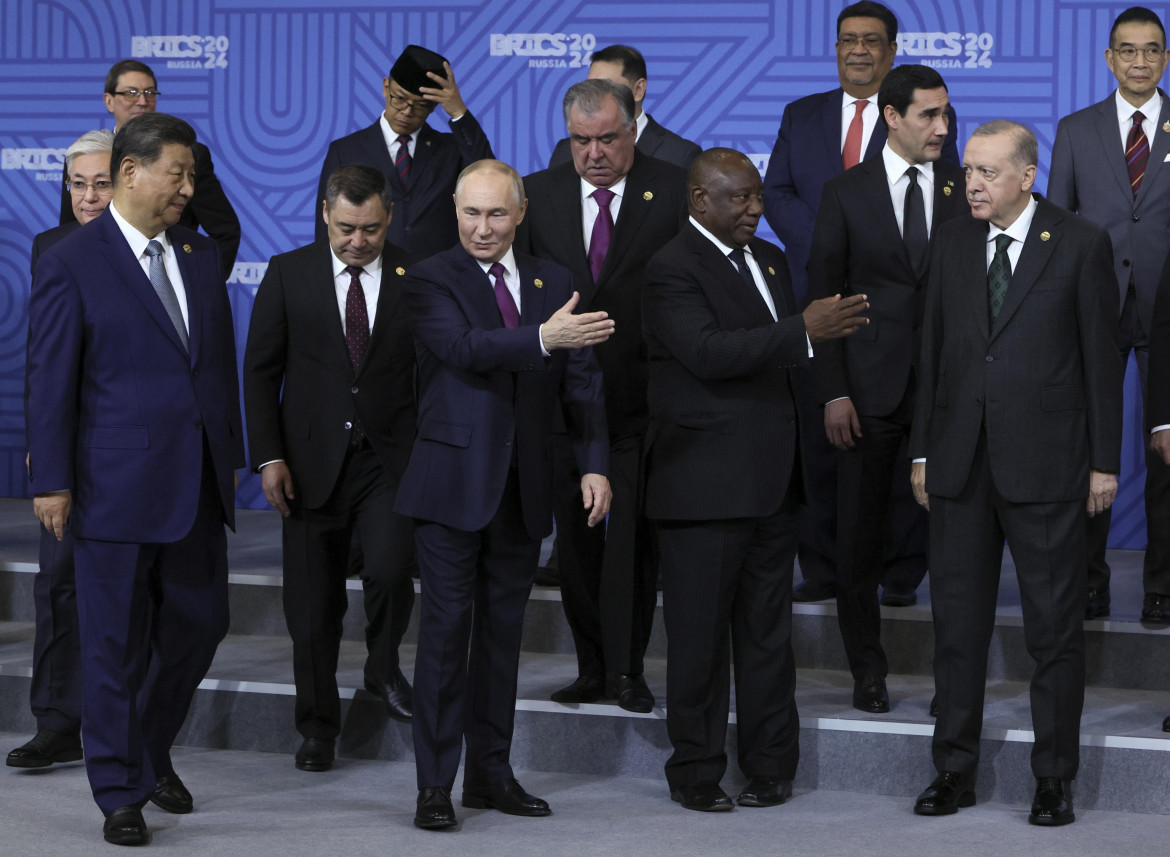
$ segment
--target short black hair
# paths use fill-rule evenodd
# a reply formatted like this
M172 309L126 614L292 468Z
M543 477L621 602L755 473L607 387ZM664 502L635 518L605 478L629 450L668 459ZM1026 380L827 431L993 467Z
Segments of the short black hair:
M634 82L647 77L647 69L645 60L640 51L630 46L617 44L592 52L591 62L612 62L621 64L621 73L624 78Z
M905 64L894 67L886 76L881 83L878 94L878 102L879 111L884 114L886 105L893 106L899 115L905 117L916 90L931 90L939 88L947 89L945 82L937 70L928 66L917 64Z
M126 122L115 134L111 154L111 180L116 187L119 183L120 165L126 157L134 157L142 166L149 166L158 160L165 145L175 144L191 147L196 141L196 133L186 121L168 114L155 112L139 115Z
M157 88L157 79L152 69L146 64L138 60L128 59L115 63L110 69L106 78L104 91L108 94L113 94L117 91L119 78L124 74L132 72L140 72L149 76Z
M392 207L392 189L381 170L363 164L354 164L338 168L329 176L326 186L326 208L331 211L339 197L343 197L350 203L360 206L373 196L377 195L388 213Z
M1154 24L1162 34L1162 46L1165 47L1166 43L1165 29L1158 15L1150 9L1143 7L1131 7L1122 12L1115 20L1110 31L1110 45L1112 46L1117 29L1121 26L1128 24Z
M855 17L867 17L881 20L885 26L889 42L895 42L898 31L898 25L896 17L886 6L872 0L862 0L844 8L839 15L837 21L837 32L840 33L842 23L845 19Z

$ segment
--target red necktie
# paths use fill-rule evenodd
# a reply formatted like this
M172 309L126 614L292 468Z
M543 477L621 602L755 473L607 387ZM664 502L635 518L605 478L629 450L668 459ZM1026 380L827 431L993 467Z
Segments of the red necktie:
M497 261L490 267L489 272L494 281L493 286L496 299L505 327L512 329L519 327L520 317L516 304L504 281L505 267Z
M370 340L369 319L364 291L360 281L361 267L347 266L345 272L349 274L351 279L346 299L345 315L346 325L345 335L347 348L355 376ZM351 446L359 446L366 435L355 417L350 439Z
M1140 187L1146 170L1149 154L1149 147L1148 140L1142 127L1145 116L1139 111L1135 111L1132 118L1133 123L1126 142L1126 162L1132 191L1135 197Z
M412 160L409 151L409 144L410 138L407 136L398 136L397 141L400 145L395 161L395 165L401 180L405 182L410 170Z
M588 253L588 259L594 282L596 282L602 269L605 260L613 230L614 224L610 210L610 204L615 195L612 190L597 188L590 196L596 201L599 210L593 226Z
M842 161L844 169L848 169L858 164L861 158L861 144L863 133L863 125L862 114L868 103L865 99L854 101L855 114L850 123L842 152Z

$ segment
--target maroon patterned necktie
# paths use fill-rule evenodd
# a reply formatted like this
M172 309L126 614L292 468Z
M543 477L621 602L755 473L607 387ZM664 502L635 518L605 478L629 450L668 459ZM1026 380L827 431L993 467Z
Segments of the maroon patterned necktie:
M364 291L360 281L360 275L363 269L355 266L347 266L344 271L350 275L350 285L347 293L345 312L345 335L347 348L353 370L356 375L369 343L370 336L368 311ZM360 446L365 434L355 415L350 437L350 445L355 447Z
M409 136L399 135L396 141L400 146L395 161L395 165L400 179L405 182L410 171L412 160L409 150Z
M506 328L513 329L519 327L520 319L519 313L515 302L504 281L505 268L501 263L497 262L490 267L489 272L493 279L493 287L497 304Z
M599 210L593 226L588 253L588 259L593 279L596 282L602 269L608 249L614 226L614 222L610 210L610 204L615 195L612 190L597 188L590 196L596 201Z
M1148 140L1142 127L1145 116L1139 111L1135 111L1132 118L1133 123L1126 142L1126 162L1132 191L1135 196L1139 190L1146 170L1149 154L1149 147Z

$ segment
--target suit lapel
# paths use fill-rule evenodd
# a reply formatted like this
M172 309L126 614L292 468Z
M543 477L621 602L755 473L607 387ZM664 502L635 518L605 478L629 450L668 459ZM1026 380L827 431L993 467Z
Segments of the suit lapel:
M367 133L363 135L362 144L365 153L366 163L380 170L386 175L392 177L391 181L398 182L397 173L391 154L387 147L379 119L374 125L366 129Z
M1036 282L1046 266L1053 251L1063 240L1059 228L1063 216L1059 210L1041 200L1035 214L1017 264L1012 276L1001 310L991 331L992 339L1004 328ZM1047 234L1049 238L1041 238L1042 234Z
M722 253L720 249L691 225L687 224L688 242L696 257L696 263L706 272L708 280L719 285L718 289L727 294L754 320L772 322L772 317L766 303L757 288L749 287L741 277L731 260ZM780 315L781 304L777 303L777 314Z
M780 319L795 314L795 300L791 292L791 286L783 281L776 266L770 263L764 256L769 255L769 245L764 241L754 238L750 245L753 254L760 268L776 309L777 318Z
M401 291L398 287L398 279L404 275L406 269L400 260L389 252L388 244L382 255L381 280L370 342L361 369L365 367L369 357L384 337L393 317L400 312Z
M644 170L639 162L648 156L636 155L634 163L627 177L623 199L606 257L597 281L598 286L604 282L617 264L626 254L629 247L633 244L638 231L653 206L657 204L651 186L646 179Z
M1128 197L1132 198L1132 190L1126 165L1124 149L1120 141L1115 104L1113 96L1098 104L1100 120L1095 123L1099 143L1104 153L1103 161L1119 186Z
M201 268L200 260L205 254L191 254L185 248L190 245L181 244L169 229L167 234L175 253L177 262L183 281L187 304L188 334L188 349L191 365L196 365L199 355L203 316L203 302Z
M986 222L972 218L965 226L959 249L961 255L958 270L966 272L966 283L964 290L968 306L968 316L975 320L975 325L986 342L990 335L989 308L987 278L987 238L989 229Z
M336 296L336 286L332 264L332 251L326 243L323 253L317 254L303 277L299 281L308 292L307 301L326 328L325 340L336 344L332 361L341 361L347 370L352 371L349 354Z
M1148 194L1154 192L1150 190L1163 166L1165 159L1170 152L1170 133L1165 130L1170 120L1170 99L1159 89L1162 99L1162 105L1154 137L1150 144L1150 153L1146 171L1140 188L1135 200L1135 207L1139 206Z
M433 155L435 142L438 137L438 132L425 123L421 128L417 138L410 171L408 175L406 184L414 191L430 183L429 179L434 171L426 169Z
M642 134L639 138L637 142L636 148L648 156L653 157L655 153L661 145L664 137L663 128L651 117L647 113L647 124Z
M841 155L843 89L837 89L827 94L822 110L822 127L826 159L831 168L830 177L838 175L844 171Z
M865 177L866 203L873 214L874 228L880 231L879 242L889 244L898 248L899 259L911 277L915 275L897 223L888 177L883 158L877 157L864 161L857 168L862 171Z
M521 304L521 326L537 325L545 321L545 293L544 284L535 275L536 267L532 258L517 255L516 258L520 280Z

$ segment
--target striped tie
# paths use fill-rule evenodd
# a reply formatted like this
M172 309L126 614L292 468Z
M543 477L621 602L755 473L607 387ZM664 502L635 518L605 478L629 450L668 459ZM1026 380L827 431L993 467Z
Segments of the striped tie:
M1135 111L1132 118L1133 123L1127 139L1126 148L1126 161L1132 191L1135 196L1140 188L1146 170L1149 154L1149 143L1142 126L1145 116L1139 111Z
M409 150L409 145L410 137L403 135L399 135L396 140L400 146L395 161L395 165L400 179L405 182L410 170L412 161Z

